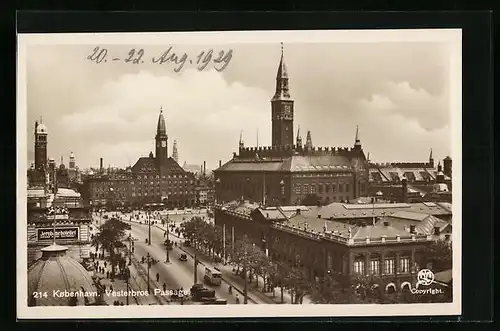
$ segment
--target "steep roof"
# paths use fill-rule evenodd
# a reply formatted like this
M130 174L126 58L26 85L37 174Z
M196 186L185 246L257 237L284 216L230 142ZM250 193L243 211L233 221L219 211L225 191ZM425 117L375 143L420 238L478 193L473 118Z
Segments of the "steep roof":
M321 172L337 172L352 171L349 157L340 155L311 155L307 156L297 155L292 155L294 156L285 157L281 159L269 160L234 158L220 167L217 171L255 171L278 172L308 172L312 171Z
M137 174L138 173L158 173L159 168L157 163L156 158L148 157L141 157L132 167L132 172ZM163 161L161 167L162 173L175 174L184 174L187 172L172 158L170 157Z

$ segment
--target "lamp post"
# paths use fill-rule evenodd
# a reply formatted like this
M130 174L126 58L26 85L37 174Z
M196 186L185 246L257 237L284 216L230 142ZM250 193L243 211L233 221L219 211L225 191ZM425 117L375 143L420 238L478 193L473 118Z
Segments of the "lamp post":
M215 181L216 186L215 191L215 204L216 206L218 202L218 198L220 191L220 185L221 181L220 178L216 178L218 179Z
M148 210L146 210L146 213L148 225L148 245L151 245L151 226L150 211Z
M243 270L244 274L244 304L247 304L248 302L248 289L247 270L247 246L246 244L247 240L247 236L245 233L244 240L244 266Z
M130 232L129 234L129 238L128 236L129 244L129 261L128 265L131 265L131 261L132 249L132 238Z
M280 182L280 192L281 198L279 204L280 205L281 205L284 199L285 193L285 183L283 179Z
M150 289L150 255L148 251L147 256L147 290L149 293Z
M169 254L170 245L169 234L169 220L167 215L167 219L166 222L167 228L166 232L168 245L166 247L166 259L165 263L168 264L170 263Z
M197 257L197 247L196 243L192 243L194 244L194 285L198 284L197 283L197 266L198 262ZM196 235L196 224L194 228L194 232Z
M126 304L129 305L129 294L128 296L129 290L129 286L130 272L130 268L127 267L125 270L126 282L127 291L126 300Z

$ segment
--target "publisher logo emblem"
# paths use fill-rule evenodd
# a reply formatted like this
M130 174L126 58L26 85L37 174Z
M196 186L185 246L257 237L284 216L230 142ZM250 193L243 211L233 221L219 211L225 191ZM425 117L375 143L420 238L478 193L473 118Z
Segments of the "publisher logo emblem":
M418 284L422 285L427 286L433 283L434 281L434 274L431 270L427 269L423 269L418 272L417 279Z

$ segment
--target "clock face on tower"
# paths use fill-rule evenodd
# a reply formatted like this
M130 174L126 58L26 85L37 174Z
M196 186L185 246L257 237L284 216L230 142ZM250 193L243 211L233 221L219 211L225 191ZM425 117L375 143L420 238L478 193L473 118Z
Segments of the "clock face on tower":
M166 147L166 141L162 141L161 144L162 147Z

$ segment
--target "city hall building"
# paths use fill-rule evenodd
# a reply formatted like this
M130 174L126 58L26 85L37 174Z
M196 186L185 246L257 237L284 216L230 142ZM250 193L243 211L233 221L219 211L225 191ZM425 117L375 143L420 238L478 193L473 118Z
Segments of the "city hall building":
M311 195L319 198L318 204L325 204L336 201L346 201L368 193L368 164L361 143L357 128L353 147L313 147L311 132L307 132L306 141L304 145L299 130L294 142L294 101L290 95L287 69L282 51L276 78L276 90L271 102L272 130L272 147L245 147L242 136L240 139L238 153L234 153L232 159L214 171L216 186L216 199L221 202L243 199L261 203L265 205L300 205L306 197Z

